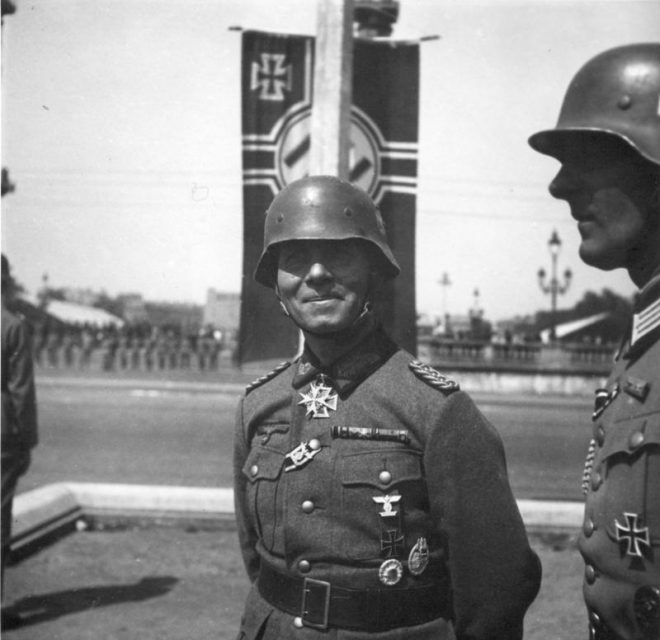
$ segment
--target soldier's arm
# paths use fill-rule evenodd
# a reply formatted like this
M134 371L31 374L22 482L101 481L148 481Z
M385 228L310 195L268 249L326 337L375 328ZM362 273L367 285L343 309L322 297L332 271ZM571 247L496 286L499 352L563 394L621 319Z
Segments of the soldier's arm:
M32 356L31 339L28 326L24 321L20 321L12 328L11 345L11 351L9 359L8 386L15 417L18 425L19 445L28 449L37 444L37 415L36 396Z
M246 493L247 480L242 471L249 452L249 444L246 439L245 428L243 417L243 399L241 399L237 411L235 428L234 443L233 471L234 477L234 499L238 536L244 563L249 577L253 583L259 574L259 557L255 549L258 534L250 524L247 516Z
M425 464L431 508L439 528L447 533L449 549L449 564L454 595L456 633L458 640L514 640L522 637L523 618L526 610L537 594L540 583L541 567L537 557L530 548L522 520L509 485L503 447L500 437L466 394L459 392L448 397L429 440L425 457Z

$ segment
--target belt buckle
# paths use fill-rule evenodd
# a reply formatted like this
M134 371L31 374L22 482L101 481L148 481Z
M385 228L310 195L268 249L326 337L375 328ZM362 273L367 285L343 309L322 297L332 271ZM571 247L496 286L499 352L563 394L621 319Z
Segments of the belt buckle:
M303 587L301 613L301 619L304 625L310 627L317 629L324 630L328 628L331 585L329 582L310 578L304 578Z

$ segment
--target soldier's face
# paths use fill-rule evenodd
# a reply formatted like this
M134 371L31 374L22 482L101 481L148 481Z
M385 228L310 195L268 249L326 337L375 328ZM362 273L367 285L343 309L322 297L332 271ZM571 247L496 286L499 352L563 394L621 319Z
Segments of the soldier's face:
M584 263L606 270L622 267L629 269L634 262L644 258L644 254L658 249L648 246L651 222L652 195L657 177L653 175L652 166L617 140L578 139L566 145L561 157L562 167L548 188L554 197L565 200L569 204L572 217L576 220L581 239L579 253Z
M371 265L363 244L356 240L328 241L316 240L284 242L279 249L277 283L280 298L294 322L304 331L316 334L328 334L347 328L362 312L371 284Z

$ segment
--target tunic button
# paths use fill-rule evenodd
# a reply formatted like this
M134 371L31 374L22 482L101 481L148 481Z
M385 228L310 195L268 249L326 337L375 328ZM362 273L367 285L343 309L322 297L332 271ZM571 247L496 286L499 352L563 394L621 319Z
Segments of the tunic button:
M592 519L591 518L587 518L583 526L583 531L585 536L587 537L591 537L595 529L595 525Z
M598 490L602 483L602 477L600 473L596 471L592 472L591 481L592 488L594 491Z
M595 625L599 625L601 622L600 616L595 612L591 612L590 614L590 618L591 622Z
M596 578L596 569L591 565L587 564L585 568L585 578L587 583L591 585L595 582Z
M294 627L300 629L304 627L302 618L298 616L299 617L295 617L293 623Z
M310 500L306 500L304 501L303 501L301 506L303 511L304 512L308 514L312 512L313 511L315 506L314 503Z
M305 560L301 560L298 564L298 568L301 573L308 573L311 569L311 565L309 561Z
M384 470L379 473L379 481L383 484L388 484L392 481L392 476L390 472L386 470Z
M596 441L598 445L598 446L602 447L605 441L605 431L601 424L599 425L596 432Z
M629 445L631 449L636 449L640 447L644 443L645 437L642 432L635 432L630 435L629 441Z
M258 473L259 469L258 465L255 464L250 467L250 473L252 476L256 476Z
M315 438L314 438L309 441L309 447L313 450L315 451L320 449L321 448L321 444L319 440Z

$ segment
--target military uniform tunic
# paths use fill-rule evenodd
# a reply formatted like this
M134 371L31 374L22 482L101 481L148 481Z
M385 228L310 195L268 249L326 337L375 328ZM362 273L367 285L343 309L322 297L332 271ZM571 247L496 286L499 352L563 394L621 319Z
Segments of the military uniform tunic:
M654 278L641 292L630 337L619 352L606 388L600 391L594 415L592 450L585 474L586 505L583 529L578 543L586 564L583 590L589 613L592 636L598 639L658 640L660 634L660 272Z
M249 388L239 405L235 443L235 496L239 538L246 567L252 584L238 638L411 638L509 640L521 637L524 613L539 589L540 565L528 542L522 521L509 486L501 438L458 385L415 361L377 329L357 348L326 369L319 368L310 352ZM308 588L308 599L330 599L331 615L325 630L324 603L313 621L304 616L303 591ZM303 585L288 611L276 605L297 582ZM357 601L368 603L362 617Z
M1 316L2 366L1 364L2 396L1 435L2 440L1 463L2 480L1 491L1 541L2 549L1 566L3 575L7 562L11 537L12 513L13 500L17 484L21 475L25 473L30 463L30 451L38 442L36 395L33 370L31 338L29 328L25 319L8 311L3 302Z

